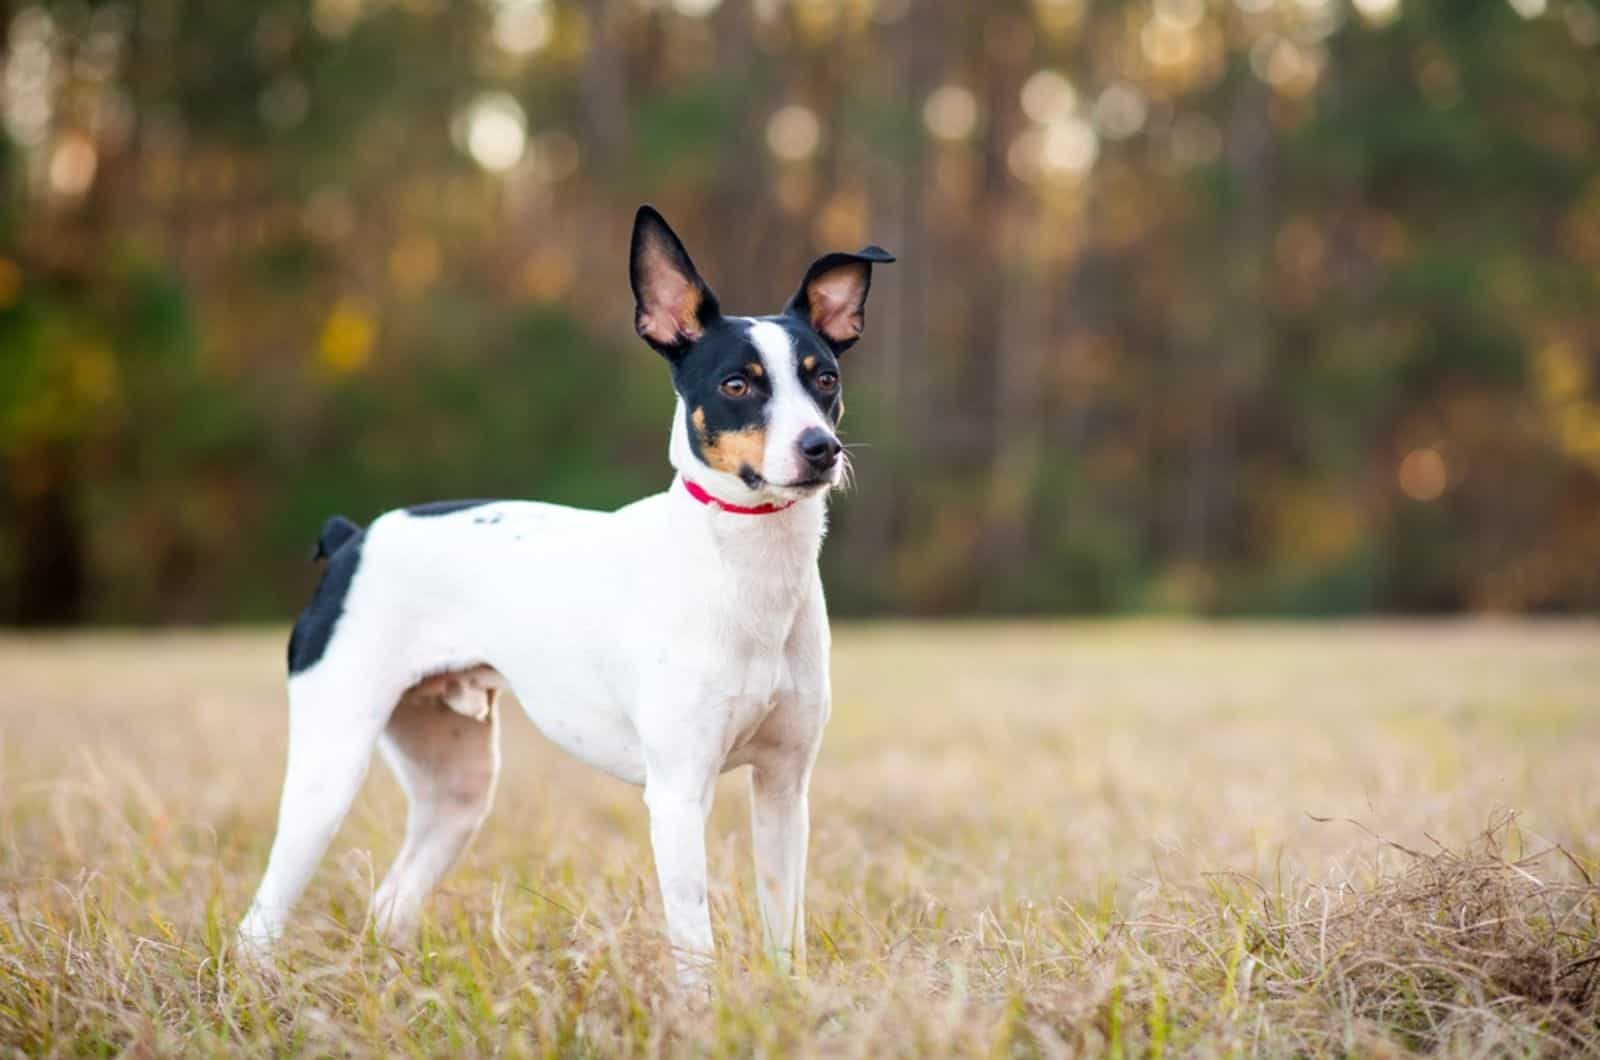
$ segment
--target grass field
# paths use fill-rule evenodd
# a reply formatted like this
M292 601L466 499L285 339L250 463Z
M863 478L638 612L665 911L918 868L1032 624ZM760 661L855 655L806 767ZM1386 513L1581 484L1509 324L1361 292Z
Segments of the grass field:
M586 770L543 743L519 712L508 719L500 796L482 835L435 900L417 948L387 949L361 934L371 889L401 837L403 798L380 765L312 886L276 976L241 974L223 950L264 864L280 782L285 722L278 633L0 637L0 1054L770 1055L992 1055L1575 1054L1600 1050L1600 887L1600 733L1600 624L1128 625L1124 624L860 626L837 632L834 713L813 787L807 978L786 979L763 965L753 904L743 773L724 778L708 835L721 984L709 1006L674 1002L639 792Z

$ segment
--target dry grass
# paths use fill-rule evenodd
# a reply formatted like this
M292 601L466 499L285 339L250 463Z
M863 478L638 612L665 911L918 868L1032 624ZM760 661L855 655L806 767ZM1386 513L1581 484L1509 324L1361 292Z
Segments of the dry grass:
M280 775L284 727L277 634L0 638L0 1054L222 1053L1023 1055L1144 1054L1558 1055L1600 1051L1600 782L1600 626L1479 624L1344 626L1023 625L854 628L838 635L835 715L814 787L808 979L788 981L762 965L750 887L742 776L726 777L709 835L722 986L709 1008L683 1011L671 1001L639 795L560 756L518 716L507 727L507 775L486 831L437 899L417 950L390 951L359 935L373 881L399 842L401 796L379 767L308 895L281 974L271 982L240 974L220 957L265 860Z

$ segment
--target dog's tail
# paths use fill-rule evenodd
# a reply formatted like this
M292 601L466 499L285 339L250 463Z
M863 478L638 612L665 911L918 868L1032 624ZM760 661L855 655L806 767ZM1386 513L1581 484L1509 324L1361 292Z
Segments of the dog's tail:
M348 541L361 532L361 528L350 520L342 516L335 515L326 520L318 537L313 555L313 561L321 561L330 558Z

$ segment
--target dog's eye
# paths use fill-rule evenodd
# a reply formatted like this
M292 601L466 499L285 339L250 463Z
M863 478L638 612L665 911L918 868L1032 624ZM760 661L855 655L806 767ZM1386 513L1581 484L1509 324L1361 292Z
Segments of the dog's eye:
M815 378L815 383L819 390L826 392L831 392L838 388L839 378L837 374L831 371L824 371L817 374Z
M736 399L746 397L750 391L750 385L744 377L739 375L734 375L724 380L720 385L721 392L727 397Z

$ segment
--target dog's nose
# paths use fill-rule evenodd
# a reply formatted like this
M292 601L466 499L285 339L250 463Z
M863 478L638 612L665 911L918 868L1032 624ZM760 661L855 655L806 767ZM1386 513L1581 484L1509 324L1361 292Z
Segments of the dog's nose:
M825 471L833 467L843 447L830 432L820 428L812 427L803 432L798 439L798 447L808 463L817 471Z

